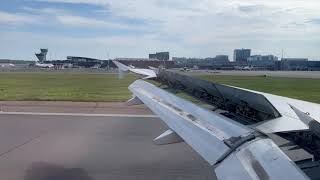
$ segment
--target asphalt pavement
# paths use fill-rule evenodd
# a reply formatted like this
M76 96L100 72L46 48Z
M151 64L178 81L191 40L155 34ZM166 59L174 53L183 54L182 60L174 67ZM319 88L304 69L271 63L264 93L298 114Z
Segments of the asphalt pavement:
M159 135L166 130L165 124L157 118L153 117L129 117L119 116L111 117L65 115L0 114L0 169L1 179L12 180L107 180L111 179L122 180L126 180L135 179L162 180L215 179L213 169L195 152L187 145L183 143L160 146L153 144L152 139Z

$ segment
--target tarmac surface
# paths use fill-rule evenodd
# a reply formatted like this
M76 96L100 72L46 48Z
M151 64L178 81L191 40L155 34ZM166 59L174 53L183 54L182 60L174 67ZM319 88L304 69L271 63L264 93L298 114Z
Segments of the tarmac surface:
M156 137L166 130L166 126L158 118L141 116L129 117L115 115L115 117L84 116L70 115L60 115L18 114L13 114L0 114L0 169L1 179L12 180L97 180L115 179L120 180L137 179L160 180L169 179L182 180L195 179L199 180L204 179L215 179L213 171L205 161L185 143L160 146L153 144L152 139Z
M213 168L208 165L191 147L184 143L158 146L151 141L167 129L166 125L155 115L144 106L128 106L124 103L57 102L13 102L0 101L0 179L12 180L103 180L107 179L126 180L146 179L155 180L166 179L170 180L207 179L216 179ZM291 146L281 147L281 145L289 142L275 135L270 136L292 160L301 160L311 155L300 149L290 150Z

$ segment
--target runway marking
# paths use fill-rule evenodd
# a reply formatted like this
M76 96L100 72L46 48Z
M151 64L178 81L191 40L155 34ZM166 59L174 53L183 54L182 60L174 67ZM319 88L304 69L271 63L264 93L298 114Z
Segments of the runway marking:
M29 139L22 143L14 146L8 150L0 154L1 159L4 155L5 155L14 151L17 149L18 149L23 146L27 144L32 142L33 141L37 139L41 136L43 135L41 134L39 135Z
M49 116L77 116L94 117L131 117L152 118L159 117L156 115L143 115L125 114L99 114L81 113L51 113L33 112L0 112L0 115L32 115Z

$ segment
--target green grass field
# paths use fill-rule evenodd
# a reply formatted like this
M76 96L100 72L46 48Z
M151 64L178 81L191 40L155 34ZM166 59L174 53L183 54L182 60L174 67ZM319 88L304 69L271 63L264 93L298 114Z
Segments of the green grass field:
M100 74L78 73L0 73L0 100L16 100L20 101L25 100L74 101L86 101L115 102L128 100L131 96L131 94L128 89L128 85L138 78L130 74L123 79L119 80L117 74ZM221 76L203 75L199 78L221 83L270 93L304 100L313 102L320 103L320 79L308 79L286 78L264 77L227 76Z
M317 103L320 103L320 79L313 79L291 78L269 77L254 76L248 77L250 76L223 76L201 75L200 78L207 80L239 87L265 92L277 95L289 97Z
M136 76L132 75L127 75L126 78L119 80L117 74L105 74L71 73L0 73L0 100L16 100L20 101L25 100L33 100L76 101L102 101L111 102L124 101L131 97L131 94L128 90L128 85L136 79Z

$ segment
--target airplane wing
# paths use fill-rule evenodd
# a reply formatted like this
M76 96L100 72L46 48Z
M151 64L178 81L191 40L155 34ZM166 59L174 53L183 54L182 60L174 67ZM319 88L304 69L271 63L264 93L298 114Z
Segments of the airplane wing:
M128 105L145 104L167 124L168 130L153 140L157 145L185 142L189 145L212 166L218 179L300 179L319 178L320 160L320 125L319 120L320 106L316 104L256 91L214 83L170 71L162 70L157 73L156 81L186 93L212 106L210 109L201 107L142 80L138 80L129 86L129 90L133 93L133 98L128 101ZM312 156L292 160L287 155L291 149L282 151L272 139L270 134L274 134L289 141L288 145L292 144L308 153ZM128 70L135 72L131 67L125 66ZM141 74L146 74L141 71L137 71Z
M157 76L154 70L150 69L144 69L136 68L132 66L127 66L117 61L113 61L114 64L118 67L119 71L124 71L124 72L128 71L132 71L131 72L145 76L147 77L143 78L144 79L148 79L157 77Z
M156 144L169 144L184 141L189 145L207 161L214 169L218 179L309 179L280 149L274 142L261 132L236 122L231 119L216 112L210 111L185 100L142 80L138 80L129 86L129 90L136 96L131 100L131 104L144 103L168 125L169 130L165 132L154 140Z

